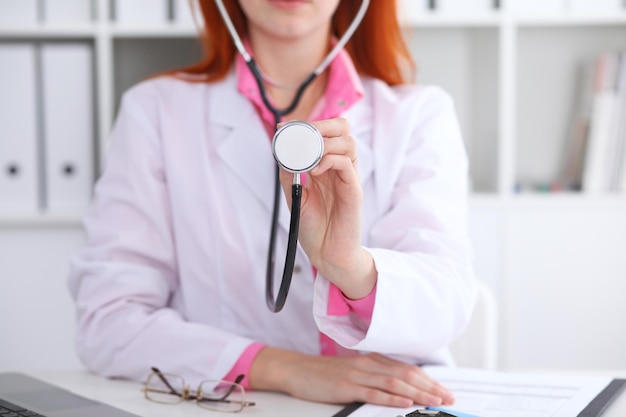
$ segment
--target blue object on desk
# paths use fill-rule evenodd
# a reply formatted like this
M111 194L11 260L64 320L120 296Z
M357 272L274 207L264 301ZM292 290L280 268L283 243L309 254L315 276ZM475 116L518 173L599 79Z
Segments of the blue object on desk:
M448 413L456 417L480 417L474 415L460 412L447 409L443 407L427 407L427 411L428 410L440 411Z

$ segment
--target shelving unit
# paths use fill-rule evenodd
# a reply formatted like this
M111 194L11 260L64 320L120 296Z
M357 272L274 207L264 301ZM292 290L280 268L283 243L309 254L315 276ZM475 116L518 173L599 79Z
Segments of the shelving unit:
M626 246L626 195L591 196L584 193L516 193L516 184L521 181L549 181L557 174L567 135L580 60L614 49L626 50L626 9L620 13L584 16L570 14L526 16L513 14L503 0L501 10L466 16L447 16L435 13L402 13L401 22L418 66L418 82L440 84L455 100L470 159L473 189L470 199L472 237L476 248L476 268L478 275L494 288L501 306L501 368L539 367L551 361L552 367L575 365L593 367L611 360L615 367L626 366L623 357L594 359L589 351L572 357L540 356L539 340L533 340L533 322L543 319L529 310L525 300L537 293L536 280L526 280L528 274L546 274L549 290L537 303L537 312L567 315L571 310L556 313L549 308L548 297L560 297L559 284L567 289L567 281L587 279L574 268L565 267L568 276L556 277L555 272L569 260L602 265L603 277L593 277L621 294L626 290L624 261L610 249L608 258L592 248L604 245L610 248ZM196 30L191 24L131 25L111 21L109 0L94 0L94 20L88 24L64 25L0 26L0 42L90 42L94 49L97 120L96 148L100 159L106 155L106 144L121 94L135 83L154 73L192 63L201 56L201 48L196 38ZM4 230L80 227L81 213L49 213L40 215L0 216L0 238ZM598 300L581 307L599 321L614 313L626 315L625 306L606 306ZM566 243L577 240L587 243L570 252L559 253L558 237ZM539 248L551 254L538 266L524 264ZM626 337L608 330L613 342L626 349ZM558 339L558 334L544 334L545 341L567 349ZM537 239L525 245L529 233L534 233ZM547 326L553 323L549 317L542 322ZM526 351L518 343L528 343Z
M448 90L455 99L471 159L475 194L492 193L505 199L514 193L516 183L525 177L549 177L557 169L570 117L568 106L575 92L576 60L603 52L607 48L626 48L626 11L619 15L579 16L564 13L560 16L516 16L505 9L467 16L403 13L401 19L414 56L419 64L418 82L439 84ZM0 43L10 40L55 41L89 40L93 42L96 59L97 105L99 112L97 144L102 155L122 92L150 74L193 62L201 53L196 29L188 24L139 25L119 24L109 19L109 0L96 0L96 16L106 16L94 20L91 24L59 25L40 24L31 26L0 27ZM534 105L536 98L534 91L554 90L558 86L555 96L543 95L555 104L550 107L559 111L556 120L545 121L553 115L544 113L541 120L542 107ZM540 139L547 150L537 161L537 144L524 141L527 136ZM543 78L534 76L532 67L539 67L547 73L540 88L531 87ZM553 60L569 48L568 58L561 57L556 67ZM570 39L577 37L577 47L572 49ZM541 134L537 134L538 127L545 128Z

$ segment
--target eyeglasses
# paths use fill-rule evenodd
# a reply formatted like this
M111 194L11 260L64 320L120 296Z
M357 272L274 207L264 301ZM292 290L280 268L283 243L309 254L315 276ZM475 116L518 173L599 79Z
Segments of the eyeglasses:
M160 404L178 404L185 400L190 400L195 402L201 407L209 410L223 412L240 412L244 407L255 406L255 402L246 402L244 396L244 388L240 383L245 375L239 375L234 382L219 380L206 380L201 382L196 390L192 391L180 376L161 372L158 368L152 367L152 372L146 380L143 390L146 399Z

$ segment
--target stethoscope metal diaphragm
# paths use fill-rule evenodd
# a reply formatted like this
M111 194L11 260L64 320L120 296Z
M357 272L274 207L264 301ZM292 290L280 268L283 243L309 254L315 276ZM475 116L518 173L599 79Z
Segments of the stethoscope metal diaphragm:
M272 151L275 159L280 166L285 170L292 173L297 174L308 172L317 166L323 156L324 148L323 137L315 126L309 123L301 121L292 121L284 124L275 134L272 141Z

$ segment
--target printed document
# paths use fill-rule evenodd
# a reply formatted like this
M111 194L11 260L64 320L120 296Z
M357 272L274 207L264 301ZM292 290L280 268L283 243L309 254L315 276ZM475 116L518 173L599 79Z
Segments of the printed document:
M436 366L426 366L422 368L431 376L452 391L456 399L455 405L441 407L447 411L483 417L569 417L578 415L612 380L612 378L517 373L489 371L477 369ZM352 413L349 417L392 417L403 416L421 407L402 409L369 405L364 405Z

